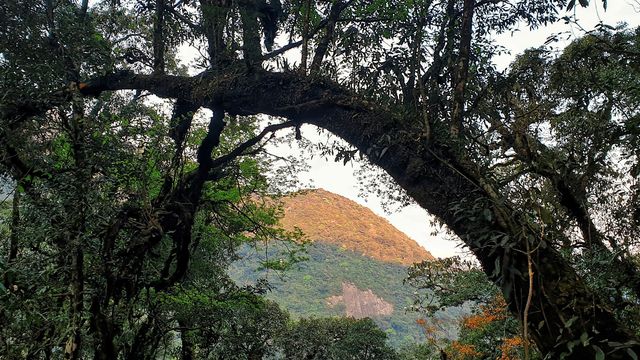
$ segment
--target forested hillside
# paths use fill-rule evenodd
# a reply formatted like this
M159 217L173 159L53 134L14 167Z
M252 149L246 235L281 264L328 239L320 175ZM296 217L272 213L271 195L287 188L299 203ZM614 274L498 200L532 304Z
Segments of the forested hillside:
M229 275L241 284L252 284L259 278L266 276L273 288L266 297L275 301L296 317L346 316L346 306L344 302L330 306L330 297L343 295L343 284L352 284L362 291L370 290L376 296L391 304L393 308L392 314L375 314L375 308L368 314L388 335L391 342L395 345L424 341L422 330L416 322L420 315L404 310L412 304L412 289L402 284L407 272L406 266L384 262L360 255L352 251L318 240L308 247L308 259L281 274L256 270L265 253L251 249L244 254L246 258L231 265Z
M288 229L300 228L311 243L307 249L306 260L283 272L263 271L258 270L262 260L277 261L278 255L284 249L276 244L269 245L265 252L264 246L246 247L240 255L243 259L230 265L230 275L240 284L252 284L262 277L266 277L273 288L266 298L274 300L297 317L349 316L360 317L371 317L387 334L394 345L424 341L423 330L416 322L419 318L419 314L405 310L412 305L412 289L403 285L407 272L407 264L434 258L424 248L367 208L346 198L322 189L313 189L292 194L281 199L285 216L279 221Z

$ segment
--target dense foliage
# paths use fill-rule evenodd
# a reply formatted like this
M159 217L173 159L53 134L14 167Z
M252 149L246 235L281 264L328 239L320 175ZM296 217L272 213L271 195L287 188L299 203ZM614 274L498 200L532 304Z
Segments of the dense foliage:
M264 254L263 248L239 253L244 259L231 264L229 275L240 284L251 284L264 277L268 279L272 289L265 297L276 302L289 311L293 317L321 317L340 316L345 314L345 308L343 304L330 307L327 302L329 297L342 294L342 283L351 283L362 291L370 290L377 296L393 305L394 309L392 315L381 315L373 318L377 325L387 333L390 344L396 346L408 343L422 342L424 339L420 328L415 322L418 318L416 314L405 311L412 299L412 290L402 284L407 270L404 266L378 261L332 245L317 241L307 247L307 260L294 266L286 272L279 273L256 271ZM278 259L273 254L271 258Z
M45 139L36 146L49 149L43 161L52 175L28 182L21 180L13 198L15 206L3 219L4 224L10 221L9 240L0 245L9 258L2 260L4 285L0 294L3 306L0 352L9 358L57 356L61 351L74 351L74 342L84 338L85 353L110 358L119 354L133 358L152 358L175 347L175 333L190 337L195 354L203 354L203 348L214 346L218 352L238 352L229 336L215 342L212 334L229 334L227 327L240 327L243 331L238 336L258 339L258 334L267 334L263 328L252 329L245 325L223 323L230 316L241 322L269 310L257 296L261 289L239 289L226 275L226 265L234 259L235 248L243 243L275 239L292 240L297 236L276 228L278 208L257 204L248 197L268 190L261 168L265 165L250 159L239 160L201 189L197 211L183 208L180 192L189 186L196 164L182 157L194 148L188 137L183 149L171 155L169 147L162 146L166 131L160 115L151 109L124 107L125 113L115 113L96 103L96 115L89 123L87 118L62 120L59 128L51 126ZM244 124L220 138L222 149L251 135L253 130ZM167 231L167 223L174 222L177 229ZM263 327L276 325L265 317Z
M517 319L510 314L506 303L498 288L488 280L485 274L471 262L462 260L458 257L415 263L409 270L406 282L414 291L412 310L423 315L418 321L427 338L426 344L433 354L445 354L452 359L499 359L503 360L540 357L533 344L524 341L521 327ZM464 309L455 320L458 335L454 338L447 337L441 321L434 315L450 308L460 308ZM436 358L432 355L428 358Z
M396 353L385 344L386 334L381 330L369 319L356 320L351 318L311 318L301 320L293 324L284 337L280 341L285 359L328 359L332 360L351 359L389 360L396 359Z
M362 156L388 173L398 186L457 235L477 258L485 275L499 288L511 313L523 324L523 337L550 358L636 358L640 352L638 311L640 284L637 255L639 218L639 30L603 26L577 40L559 55L543 48L526 51L504 73L495 69L493 37L521 26L538 27L558 19L576 1L550 0L483 1L479 0L375 1L264 0L136 1L8 0L0 3L0 170L16 182L10 219L3 220L3 274L0 345L8 357L153 358L180 341L183 359L206 352L204 343L190 348L190 338L204 339L171 304L189 310L188 302L202 302L215 315L230 305L233 311L272 313L263 301L251 297L262 288L237 289L223 271L239 242L297 238L275 227L276 210L251 200L273 190L263 174L271 164L262 149L275 131L291 127L301 139L300 125L307 122L333 132L354 147L332 149L344 162ZM210 324L217 331L233 334L233 326ZM262 322L249 319L244 329L260 329ZM177 56L187 47L191 60ZM260 337L247 347L261 349ZM253 115L268 115L263 124Z

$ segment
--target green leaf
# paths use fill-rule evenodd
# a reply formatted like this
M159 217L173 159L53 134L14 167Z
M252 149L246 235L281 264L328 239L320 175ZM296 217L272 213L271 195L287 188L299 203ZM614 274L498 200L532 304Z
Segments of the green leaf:
M587 333L585 332L583 332L580 337L580 340L583 345L588 345L588 342L589 338Z
M604 360L605 358L605 354L601 348L596 345L592 345L595 350L596 350L596 354L595 359L598 360Z
M483 211L483 216L487 221L491 221L492 219L492 211L486 208Z
M551 224L553 220L552 221L553 218L551 212L547 209L543 207L540 207L540 216L542 220L545 224Z
M381 158L385 155L388 150L388 147L385 147L381 152L379 158Z
M575 316L569 319L569 320L564 323L566 329L570 328L575 321L579 319L577 318L579 317Z

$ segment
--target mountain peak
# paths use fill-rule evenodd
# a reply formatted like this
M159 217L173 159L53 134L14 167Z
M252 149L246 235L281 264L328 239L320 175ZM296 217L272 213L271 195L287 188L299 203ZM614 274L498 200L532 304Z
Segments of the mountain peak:
M406 265L427 259L433 259L432 255L426 250L383 218L375 214L370 209L342 196L323 189L312 189L301 191L283 198L284 217L280 220L284 228L291 229L298 226L311 240L333 244L378 260Z

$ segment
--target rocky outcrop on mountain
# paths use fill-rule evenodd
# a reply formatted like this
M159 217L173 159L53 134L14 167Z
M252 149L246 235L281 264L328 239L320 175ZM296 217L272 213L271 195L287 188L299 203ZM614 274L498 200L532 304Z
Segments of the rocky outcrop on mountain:
M339 246L378 260L407 265L427 259L433 259L432 255L408 236L397 229L385 219L375 214L371 210L344 197L327 191L323 189L301 191L288 197L283 198L284 208L284 218L280 220L284 227L290 229L298 227L313 241L321 241Z
M357 319L368 317L387 316L393 314L394 308L392 304L377 296L369 289L363 291L359 289L352 283L342 282L342 295L332 296L326 299L328 306L332 308L340 304L345 304L345 315L349 317L353 317Z
M418 343L424 341L423 329L416 324L419 314L403 310L412 301L411 288L403 286L407 264L433 258L430 253L387 221L370 210L342 196L320 189L302 191L277 200L282 203L284 217L280 222L285 229L300 228L313 243L307 250L308 259L277 276L271 276L268 271L256 271L266 251L270 251L274 259L285 249L281 243L270 244L268 249L255 249L247 247L241 255L242 260L233 264L229 270L232 277L239 285L252 285L261 278L267 278L273 289L266 296L286 308L293 317L319 317L348 316L358 318L371 317L383 330L387 331L391 343L398 346L410 339ZM274 199L261 200L274 203Z

